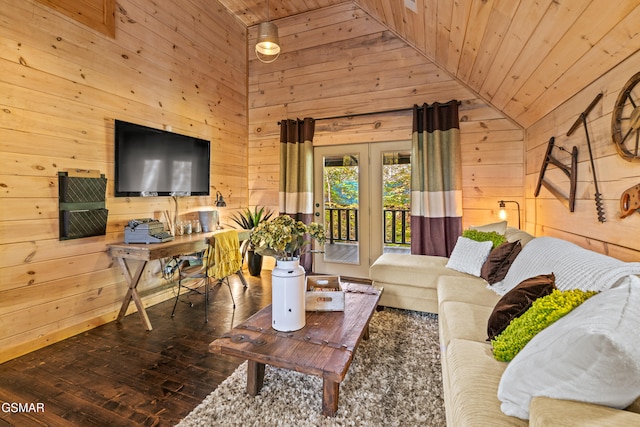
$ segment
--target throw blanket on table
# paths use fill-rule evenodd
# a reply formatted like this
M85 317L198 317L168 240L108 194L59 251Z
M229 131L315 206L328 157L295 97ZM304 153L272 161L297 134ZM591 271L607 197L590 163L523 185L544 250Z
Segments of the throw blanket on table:
M208 262L209 268L208 275L220 280L240 270L242 266L242 260L239 248L239 243L238 234L236 230L231 229L217 232L212 236L213 242L213 251L209 250L208 257Z
M528 242L514 261L503 281L494 284L488 287L497 293L503 295L524 280L538 275L554 273L556 281L556 287L561 290L580 289L586 291L602 291L623 283L632 275L640 275L640 262L624 262L614 258L588 250L570 242L552 237L538 237Z

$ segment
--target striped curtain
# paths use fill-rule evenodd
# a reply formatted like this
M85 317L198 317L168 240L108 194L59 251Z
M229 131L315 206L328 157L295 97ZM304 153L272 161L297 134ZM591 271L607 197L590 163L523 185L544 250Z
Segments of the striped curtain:
M315 120L310 118L296 120L288 119L280 122L280 168L279 191L279 208L280 214L286 214L307 224L313 221L313 140L315 125ZM308 253L301 257L300 262L307 272L312 271L312 255Z
M462 184L460 139L458 109L458 102L454 100L444 104L436 103L430 105L414 106L412 142L411 211L411 254L449 256L462 230Z

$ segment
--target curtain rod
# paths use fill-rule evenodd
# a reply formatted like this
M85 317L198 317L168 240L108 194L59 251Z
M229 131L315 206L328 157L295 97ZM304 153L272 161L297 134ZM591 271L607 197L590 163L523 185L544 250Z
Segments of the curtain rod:
M382 114L387 114L399 112L412 111L414 107L407 108L395 109L389 110L385 110L372 112L358 113L341 115L328 117L317 118L313 119L314 121L331 120L337 119L357 117L364 116ZM457 101L458 105L461 105L461 101ZM282 124L279 120L278 125ZM417 108L422 108L421 106Z
M314 119L315 121L328 120L357 117L362 116L381 114L394 113L399 112L412 111L413 107L405 108L389 110L380 111L372 112L358 113L342 115L336 116L326 117Z

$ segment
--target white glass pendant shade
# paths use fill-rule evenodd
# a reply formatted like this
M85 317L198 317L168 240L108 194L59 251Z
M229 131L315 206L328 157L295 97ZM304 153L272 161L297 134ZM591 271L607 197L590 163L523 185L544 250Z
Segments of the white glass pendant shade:
M507 216L505 202L501 200L500 202L499 200L499 209L500 207L499 214L499 218L502 220L506 220L507 218Z
M276 25L270 22L262 22L259 26L257 41L255 48L256 56L261 62L268 63L275 61L279 55L281 49L279 45L278 29Z

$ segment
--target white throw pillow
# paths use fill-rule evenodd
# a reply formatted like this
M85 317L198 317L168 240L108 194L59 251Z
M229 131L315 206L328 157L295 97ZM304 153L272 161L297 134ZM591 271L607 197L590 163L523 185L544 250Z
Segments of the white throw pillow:
M505 235L507 227L507 221L502 221L500 222L492 223L479 226L470 226L469 229L474 230L485 232L495 232L501 235Z
M621 409L625 408L640 396L640 286L640 278L632 276L624 285L612 288L594 296L536 335L516 356L509 364L503 374L499 385L498 396L502 403L501 408L505 414L523 419L529 419L529 406L532 398L540 396L598 404Z
M492 249L493 243L490 241L478 242L468 238L460 236L457 240L456 244L447 263L446 267L461 272L471 274L475 276L480 277L482 267Z

